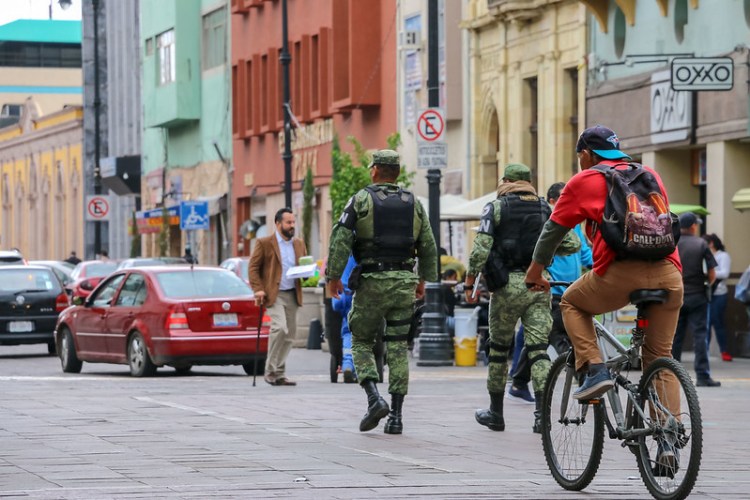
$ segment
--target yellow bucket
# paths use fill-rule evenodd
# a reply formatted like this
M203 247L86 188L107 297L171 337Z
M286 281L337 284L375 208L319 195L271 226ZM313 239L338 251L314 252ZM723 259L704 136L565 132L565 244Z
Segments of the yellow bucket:
M455 366L476 366L477 354L477 337L454 337L455 353Z

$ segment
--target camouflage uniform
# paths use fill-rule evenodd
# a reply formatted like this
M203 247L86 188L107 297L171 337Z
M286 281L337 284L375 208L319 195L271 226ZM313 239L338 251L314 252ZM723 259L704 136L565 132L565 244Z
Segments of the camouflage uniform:
M525 285L525 270L510 270L507 285L492 291L489 309L489 334L490 346L487 388L491 396L496 395L492 402L499 406L497 411L501 414L502 402L508 370L508 360L510 345L515 334L516 323L520 318L524 328L525 344L531 364L531 376L535 394L543 391L550 365L547 353L548 335L552 324L550 298L548 294L532 292ZM486 206L484 214L492 213L492 220L483 219L469 258L468 274L475 276L481 271L490 254L495 239L503 235L492 235L492 229L485 226L490 224L493 229L499 226L501 219L501 199L490 201L491 209ZM504 179L514 182L531 180L530 170L523 164L511 164L505 168ZM580 247L580 241L571 230L557 250L561 255L577 252ZM534 193L534 189L529 183L528 192Z
M368 390L366 382L379 380L373 350L377 337L381 334L383 321L386 325L384 338L389 369L389 392L402 398L408 391L409 367L408 363L407 336L412 318L416 287L420 280L437 282L437 249L427 215L421 203L414 197L413 224L414 250L418 258L419 276L412 271L415 261L413 256L404 261L403 269L368 272L366 268L378 265L378 260L370 255L375 246L373 238L375 231L373 194L363 188L350 199L344 212L332 231L326 275L328 279L336 279L341 276L349 256L353 251L363 270L353 297L353 304L348 318L352 334L352 351L359 382ZM373 165L400 165L398 153L390 150L380 150L373 154ZM385 183L369 186L379 188L390 193L396 192L400 189L396 184Z

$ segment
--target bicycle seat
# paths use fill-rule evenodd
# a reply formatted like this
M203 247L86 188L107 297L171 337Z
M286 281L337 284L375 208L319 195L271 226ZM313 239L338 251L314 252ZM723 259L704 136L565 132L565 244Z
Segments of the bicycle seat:
M631 303L636 306L649 303L658 303L660 304L666 302L669 292L664 289L638 289L630 293L629 298Z

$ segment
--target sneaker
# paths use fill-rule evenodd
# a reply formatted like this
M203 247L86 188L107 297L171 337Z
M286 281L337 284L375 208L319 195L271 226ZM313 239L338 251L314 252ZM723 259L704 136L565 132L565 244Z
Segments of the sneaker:
M653 468L653 472L655 476L673 478L679 469L679 450L666 438L662 438L658 440L658 446L656 458Z
M593 375L586 375L583 385L573 393L573 398L577 400L587 400L597 398L605 393L614 386L614 384L607 370L603 370Z
M730 362L733 361L733 358L730 353L726 352L722 352L721 355L722 360L726 362Z
M709 378L700 378L697 380L695 385L699 387L719 387L721 386L721 382L708 377Z
M520 388L518 388L512 384L508 392L509 396L524 402L532 403L536 402L533 396L530 392L527 385L525 385Z

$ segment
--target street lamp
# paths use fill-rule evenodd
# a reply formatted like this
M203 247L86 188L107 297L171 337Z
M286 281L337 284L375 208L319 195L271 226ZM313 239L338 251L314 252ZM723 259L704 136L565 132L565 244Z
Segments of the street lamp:
M58 4L62 10L66 10L71 7L72 3L72 0L58 0ZM49 19L52 20L53 18L53 8L54 0L50 0L49 9Z

